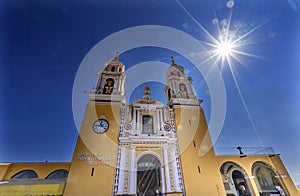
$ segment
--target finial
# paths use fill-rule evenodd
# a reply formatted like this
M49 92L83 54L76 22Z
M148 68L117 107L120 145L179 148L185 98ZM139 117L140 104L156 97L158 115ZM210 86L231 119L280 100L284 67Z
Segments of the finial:
M149 86L147 86L144 88L145 92L146 93L150 91L150 90Z
M115 56L114 60L118 60L119 58L119 52L116 52L116 56Z
M175 57L171 56L172 61L172 65L174 62L174 58Z

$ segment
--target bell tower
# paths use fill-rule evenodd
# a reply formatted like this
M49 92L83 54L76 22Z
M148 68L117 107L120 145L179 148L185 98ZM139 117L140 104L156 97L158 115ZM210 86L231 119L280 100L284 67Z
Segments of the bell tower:
M167 80L167 85L165 89L167 100L167 104L171 106L174 105L199 105L198 100L195 94L194 90L192 86L192 81L193 81L191 77L186 77L186 75L185 71L183 67L175 63L173 56L172 59L172 63L168 70L166 74Z
M124 94L125 88L125 67L119 60L118 52L115 58L105 63L105 67L103 71L99 71L98 74L98 81L96 87L93 91L93 93L89 95L89 99L97 102L101 101L116 102L125 102Z
M180 158L182 167L182 172L184 180L185 190L185 195L199 195L198 190L203 190L200 195L226 195L218 188L223 186L217 165L217 160L213 148L205 117L204 112L201 106L202 100L198 100L192 85L192 77L187 77L183 67L175 63L174 58L172 57L172 63L166 73L167 83L165 90L168 106L173 110L174 114L175 128L178 140ZM201 184L196 182L208 182L209 179L213 179L214 184L204 183ZM210 191L204 192L207 190L212 190Z
M89 101L87 105L73 156L68 178L64 194L65 196L82 195L113 195L114 176L116 161L116 154L118 147L118 141L120 122L120 113L125 104L124 89L125 91L125 67L119 60L118 53L115 58L105 63L104 70L98 71L98 80L94 89L88 96Z

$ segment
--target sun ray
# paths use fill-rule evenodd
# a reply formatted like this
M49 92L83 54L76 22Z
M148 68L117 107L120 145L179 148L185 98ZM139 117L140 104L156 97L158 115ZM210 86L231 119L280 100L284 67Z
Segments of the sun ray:
M246 56L257 58L258 58L258 59L262 57L256 55L245 52L238 50L234 50L233 48L232 52L235 53L240 54Z
M218 40L214 38L215 37L211 34L198 22L189 12L180 2L181 1L177 0L176 1L180 7L184 10L186 14L188 14L189 17L200 27L213 42L218 43Z
M257 75L257 74L253 69L252 70L250 65L249 67L246 63L245 65L245 62L244 62L236 55L231 56L238 62L241 64L239 65L241 65L249 71L250 71L254 74Z
M256 135L259 143L263 146L264 146L260 136L257 128L255 124L252 116L250 112L243 96L238 82L236 78L235 72L233 71L233 67L231 63L230 62L232 61L229 61L229 66L228 66L232 75L233 79L234 82L236 87L242 103L248 118L249 118L249 120L253 129L254 129Z

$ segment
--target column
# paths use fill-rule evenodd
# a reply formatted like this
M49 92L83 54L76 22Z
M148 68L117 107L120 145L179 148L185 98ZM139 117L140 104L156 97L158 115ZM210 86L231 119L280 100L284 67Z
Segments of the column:
M174 184L176 191L180 191L179 192L181 191L179 184L178 170L177 168L176 157L175 148L172 148L171 150L172 164L174 179Z
M140 112L141 111L137 110L137 118L136 116L137 120L136 124L137 123L136 129L141 131L142 134L141 124L140 119Z
M161 189L162 193L165 193L165 180L164 169L162 168L160 168L161 176L161 180L162 178L161 183L162 181L161 187L162 185L162 191Z
M118 84L117 88L118 92L121 92L121 76L119 75L117 78L118 82L117 86Z
M157 122L157 127L158 133L161 129L161 114L160 110L156 110Z
M120 165L120 169L119 167L120 171L119 178L118 188L118 192L116 193L121 194L122 194L124 189L124 173L125 167L124 169L126 158L126 149L122 147L121 148L121 152Z
M133 145L130 149L130 175L129 182L130 180L129 187L129 194L135 194L136 190L136 172L137 172L135 168L136 156L136 147L134 146Z
M136 123L137 123L136 120L136 113L137 113L136 109L132 108L133 110L133 115L132 124L132 128L133 130L137 130Z
M159 115L160 129L161 127L163 131L164 122L163 115L163 111L161 108L159 111Z
M124 93L125 85L125 77L122 73L120 77L121 81L121 87L120 91L123 96L125 92Z
M170 178L169 171L168 158L167 147L163 147L164 164L165 168L166 182L166 192L171 192Z

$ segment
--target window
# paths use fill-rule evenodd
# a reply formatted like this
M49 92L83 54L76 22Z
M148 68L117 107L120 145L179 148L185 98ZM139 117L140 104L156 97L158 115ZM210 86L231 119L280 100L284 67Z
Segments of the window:
M259 166L256 171L255 174L257 181L258 182L261 189L264 190L268 190L268 191L272 190L276 190L276 186L280 185L280 184L275 176L276 176L274 172L270 169L266 167L262 166Z
M142 122L143 130L143 134L152 134L154 133L153 126L153 117L149 115L146 115L142 116Z
M68 174L68 171L63 169L59 170L54 171L47 176L46 179L56 179L67 178Z
M38 176L36 172L32 170L24 170L22 171L21 171L16 174L11 178L14 179L21 179L34 178L38 178Z
M285 195L284 187L282 185L279 178L276 177L276 174L272 168L266 164L262 162L257 162L253 164L253 173L255 176L255 182L258 187L259 191L263 193L276 193L281 195Z

